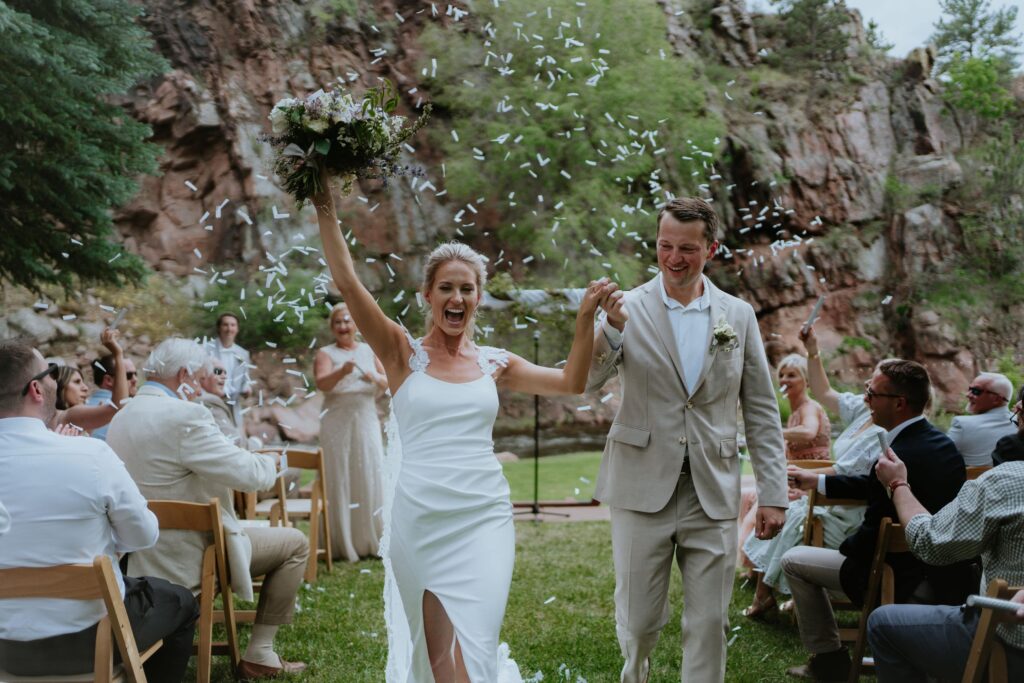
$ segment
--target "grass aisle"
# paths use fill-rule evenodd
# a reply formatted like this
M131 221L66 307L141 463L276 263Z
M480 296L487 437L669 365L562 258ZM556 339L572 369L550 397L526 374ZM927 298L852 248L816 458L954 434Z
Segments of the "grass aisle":
M539 670L545 682L564 681L579 683L578 675L589 683L614 683L621 665L614 629L613 587L614 583L608 522L538 523L517 522L517 562L502 636L527 679ZM311 667L305 675L288 678L292 681L355 682L382 683L386 649L381 596L384 569L379 561L365 561L354 565L339 563L332 574L321 573L318 583L300 592L301 609L293 625L281 629L278 648L287 659L307 661ZM749 622L738 613L752 599L752 586L736 589L731 610L732 625L740 627L729 653L728 682L785 681L785 668L801 661L803 657L793 624L763 625ZM673 613L652 659L652 683L678 681L681 596L679 573L674 570L671 594ZM215 658L214 681L231 681L225 659ZM247 639L249 627L242 627L243 642Z

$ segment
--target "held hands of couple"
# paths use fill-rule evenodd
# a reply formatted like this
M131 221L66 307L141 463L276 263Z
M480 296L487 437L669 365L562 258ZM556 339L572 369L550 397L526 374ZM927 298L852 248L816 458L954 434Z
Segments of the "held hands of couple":
M598 288L595 294L598 298L596 304L604 310L607 316L608 323L621 332L628 317L624 305L624 298L625 292L619 289L618 285L607 278L601 278L600 280L592 281L588 287L588 295L594 287Z

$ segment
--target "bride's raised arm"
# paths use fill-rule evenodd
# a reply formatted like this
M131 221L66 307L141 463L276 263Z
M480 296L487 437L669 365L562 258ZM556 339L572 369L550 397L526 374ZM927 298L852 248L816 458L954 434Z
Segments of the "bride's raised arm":
M386 315L357 276L352 257L339 225L327 174L321 174L321 190L311 196L317 214L324 255L335 283L347 304L353 320L376 355L381 361L394 390L408 372L407 364L410 348L403 329Z
M578 310L573 343L566 364L561 369L538 366L514 354L509 354L509 363L499 380L503 386L513 390L532 394L547 395L581 394L585 389L593 350L595 313L598 306L617 286L603 279L589 284Z

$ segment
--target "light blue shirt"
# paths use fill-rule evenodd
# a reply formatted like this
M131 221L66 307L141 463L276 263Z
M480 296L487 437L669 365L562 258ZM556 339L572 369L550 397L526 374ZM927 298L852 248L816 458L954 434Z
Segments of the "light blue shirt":
M96 406L105 405L112 402L112 391L104 389L96 389L90 394L85 403L88 406ZM90 434L93 438L105 441L109 423L93 430Z

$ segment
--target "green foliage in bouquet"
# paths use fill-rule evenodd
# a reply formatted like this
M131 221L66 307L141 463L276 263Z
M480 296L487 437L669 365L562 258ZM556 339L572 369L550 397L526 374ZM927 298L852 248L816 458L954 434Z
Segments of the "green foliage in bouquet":
M268 139L277 154L273 168L286 189L300 204L321 189L320 170L324 167L330 175L342 178L347 192L354 177L383 179L386 183L391 177L423 174L420 170L397 162L402 144L420 129L429 118L431 107L427 104L418 118L408 126L405 117L394 114L399 102L398 92L390 81L384 80L381 86L371 89L358 102L351 94L338 89L320 90L303 99L286 98L276 104L270 115L273 133Z

